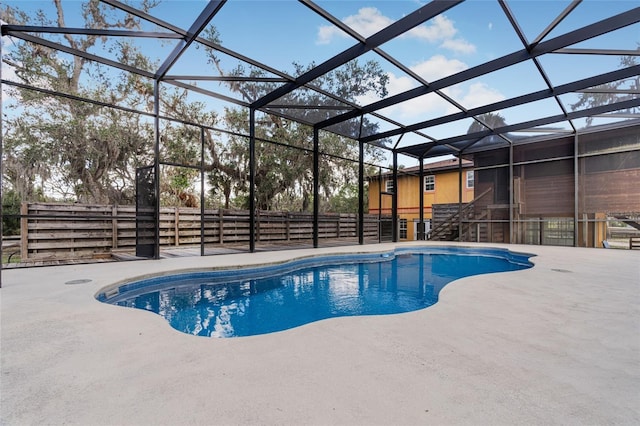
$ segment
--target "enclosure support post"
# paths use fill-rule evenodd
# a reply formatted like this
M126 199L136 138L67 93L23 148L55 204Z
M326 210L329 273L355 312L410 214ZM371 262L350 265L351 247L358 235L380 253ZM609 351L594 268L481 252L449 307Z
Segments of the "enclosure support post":
M381 167L379 167L378 174L378 186L379 184L378 199L378 242L379 244L382 240L382 185L382 172Z
M458 160L458 241L461 242L463 241L462 208L462 157L459 153Z
M513 225L514 217L514 170L513 145L514 144L510 143L509 148L509 187L508 185L509 193L509 239L508 243L510 244L514 242L514 223Z
M313 212L313 247L318 248L319 220L319 129L314 126L313 141Z
M579 172L578 149L578 135L577 131L574 135L574 151L573 155L574 169L574 247L578 247L578 234L579 228L578 223L579 211Z
M358 199L358 241L360 245L364 244L364 178L364 143L361 141L359 141L359 170Z
M160 257L160 203L160 108L159 110L160 97L159 80L155 78L154 83L154 134L155 138L154 145L154 186L155 204L154 209L155 221L154 232L155 236L154 241L154 259L159 259Z
M3 169L3 125L3 111L2 96L0 96L0 199L2 198L3 176L4 176ZM3 235L2 218L4 213L2 208L2 204L0 201L0 289L2 286L2 264L3 254L2 243ZM0 94L3 93L2 80L2 67L0 67ZM2 51L1 42L0 44L0 56L1 58L3 53Z
M200 255L203 256L205 255L205 240L204 242L205 234L205 192L204 178L205 180L204 171L204 157L205 139L205 135L204 128L201 126L200 131L201 147L200 170L200 179L201 183L200 190Z
M398 213L397 202L398 178L397 174L398 164L397 152L395 149L393 152L393 182L392 205L392 242L398 242Z
M249 232L249 248L251 253L255 252L255 109L251 108L250 111L250 126L249 130L250 134L249 145L249 219L250 223Z
M424 162L423 164L424 158L422 155L419 159L419 182L418 186L419 206L419 221L418 225L417 239L421 241L426 239L424 221Z

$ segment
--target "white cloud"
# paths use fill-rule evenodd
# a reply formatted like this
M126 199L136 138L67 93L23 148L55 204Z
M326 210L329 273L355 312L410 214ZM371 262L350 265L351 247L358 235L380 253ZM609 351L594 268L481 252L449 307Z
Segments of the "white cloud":
M438 15L426 24L421 25L406 33L407 36L425 40L429 42L436 42L454 37L457 32L453 22L443 15Z
M403 123L409 124L460 111L435 93L430 93L384 109L378 112ZM466 108L472 108L502 100L506 97L495 89L482 82L477 82L469 85L462 83L442 91ZM441 55L437 55L410 68L428 81L434 81L469 68L465 63L454 59L448 59ZM389 78L388 89L390 96L405 92L419 86L415 80L406 76L397 76L393 73L388 73ZM360 98L356 101L364 105L376 102L379 98L372 96Z
M381 110L380 111L381 114L397 120L397 121L409 124L431 118L447 110L448 103L437 94L430 93Z
M323 44L328 44L336 37L347 37L347 34L335 26L321 26L318 31L318 35L316 40L316 44L325 45Z
M388 72L387 75L389 79L387 86L388 96L392 96L404 92L413 88L417 85L414 79L405 76L397 77L394 73ZM356 102L360 105L366 105L374 103L381 99L374 93L369 92L363 96L356 97Z
M456 53L468 54L475 53L476 46L459 36L453 21L442 14L426 23L408 32L402 37L425 41ZM455 107L434 92L384 109L379 112L397 121L409 124L458 111ZM442 54L438 54L411 66L411 70L429 82L432 82L468 69L468 65L461 60L448 58ZM504 99L501 93L485 84L480 82L469 85L461 84L443 91L466 108L471 108ZM380 11L373 7L359 9L358 14L346 18L342 21L366 38L393 23L391 19L382 15ZM388 72L389 81L387 87L390 96L405 92L417 87L419 83L410 77ZM345 33L333 26L324 26L319 29L317 43L331 43L336 37L348 37ZM381 100L372 94L357 99L358 104L367 105Z
M463 54L472 54L476 52L476 47L472 44L465 40L460 38L454 39L447 39L439 46L448 49L456 53Z
M443 99L434 94L418 97L405 102L379 110L381 114L397 120L406 122L415 121L426 113L432 113L439 110L446 110L447 104ZM388 73L389 81L387 88L390 96L405 92L419 86L413 78L405 76L397 76L393 73ZM370 104L381 100L373 94L356 99L358 103L364 105Z
M438 15L426 23L418 26L407 32L402 37L422 40L431 43L441 43L440 47L458 53L468 54L475 53L476 48L473 44L460 37L456 37L458 32L453 21L443 15ZM394 22L391 18L384 16L376 7L365 7L360 9L356 15L351 15L343 19L343 22L364 37L368 37L376 33ZM336 26L328 25L319 27L316 42L318 44L328 44L336 38L341 37L345 38L349 36Z
M488 27L489 30L491 31L493 27L493 23L491 22L489 22Z
M489 104L503 100L507 98L497 90L492 88L485 83L477 82L465 87L464 83L445 89L444 92L445 93L453 98L464 107L469 109ZM460 111L452 105L449 105L446 112L448 114Z
M384 109L380 111L383 115L387 115L401 122L412 122L421 121L437 113L444 113L448 111L449 103L436 94L431 93ZM411 70L423 78L428 81L434 81L449 75L454 74L468 68L465 63L455 59L448 59L442 55L435 55L427 60L419 63L411 67ZM413 78L406 76L397 76L392 73L388 73L389 78L388 89L390 96L408 91L418 86L418 84ZM371 103L380 100L375 98L363 98L358 100L364 104Z
M449 59L442 55L435 55L427 60L411 67L411 70L426 80L430 82L438 80L446 76L451 75L464 70L469 67L462 61L455 59Z
M357 15L353 15L348 17L343 20L344 23L352 28L361 35L365 37L368 37L374 34L393 23L391 19L382 15L379 10L373 7L360 8Z
M368 37L376 33L387 26L393 23L391 19L382 15L379 10L373 7L360 8L357 15L352 15L343 19L343 22L364 37ZM317 41L318 44L327 44L331 42L334 37L348 37L348 35L338 28L332 25L320 26Z
M435 55L427 60L419 63L411 67L411 70L427 81L431 82L467 69L468 67L465 63L456 59L448 59L442 55ZM389 97L415 88L418 84L415 79L407 76L396 76L393 72L387 73L389 80L387 87ZM378 101L380 99L374 95L368 95L357 99L358 103L365 105Z
M470 84L465 95L461 98L460 103L467 108L473 108L497 102L505 99L505 96L497 90L490 87L486 84L481 82Z

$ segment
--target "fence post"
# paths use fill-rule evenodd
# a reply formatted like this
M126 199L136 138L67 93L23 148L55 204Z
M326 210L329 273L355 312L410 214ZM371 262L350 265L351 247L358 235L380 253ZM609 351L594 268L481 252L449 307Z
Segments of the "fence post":
M260 240L260 210L258 210L256 209L255 219L256 233L256 241L259 242Z
M180 230L179 221L179 209L178 207L174 207L174 233L175 237L174 240L174 244L175 246L179 246L179 228Z
M219 221L218 219L219 235L219 244L223 244L224 224L224 213L222 208L219 208L218 211Z
M114 205L112 207L112 249L117 249L118 247L118 223L117 216L118 212L117 207L118 206Z
M28 202L21 202L20 212L21 216L20 220L21 226L20 225L21 231L21 256L21 260L28 259L28 218L26 217L28 214Z
M286 222L285 220L286 226L286 241L290 241L290 212L286 212Z

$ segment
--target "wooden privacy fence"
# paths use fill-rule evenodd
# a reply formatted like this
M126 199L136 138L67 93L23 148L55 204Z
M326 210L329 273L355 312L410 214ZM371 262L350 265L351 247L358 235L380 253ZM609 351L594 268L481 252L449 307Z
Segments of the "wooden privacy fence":
M72 259L110 257L113 250L124 251L135 251L136 233L135 206L118 206L47 203L23 203L21 207L21 231L20 250L22 262L50 259ZM311 241L313 230L313 213L258 211L256 215L255 237L257 242L279 243ZM206 247L249 244L250 229L249 210L206 209L204 213L203 234ZM201 244L201 212L199 208L176 207L165 207L160 209L160 247L192 246ZM319 216L319 239L335 239L358 238L358 218L356 214L327 213ZM364 226L364 238L378 239L378 215L365 215Z

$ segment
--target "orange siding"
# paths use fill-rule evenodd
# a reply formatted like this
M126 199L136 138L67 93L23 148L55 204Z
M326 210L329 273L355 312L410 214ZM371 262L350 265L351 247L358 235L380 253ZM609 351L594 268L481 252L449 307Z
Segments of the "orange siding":
M459 195L458 186L458 170L449 170L435 173L435 191L422 191L422 185L418 176L398 176L398 214L400 219L407 219L407 239L411 241L414 237L414 219L419 220L419 196L423 195L424 205L424 219L432 219L432 204L457 203ZM369 213L378 214L380 182L376 179L369 182ZM472 201L474 197L474 190L466 188L466 174L469 169L464 169L462 175L462 201L466 203ZM391 196L382 196L382 214L391 215L392 202ZM386 176L382 179L383 190L385 189Z

